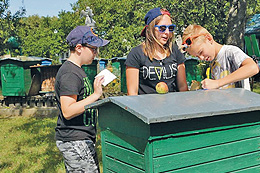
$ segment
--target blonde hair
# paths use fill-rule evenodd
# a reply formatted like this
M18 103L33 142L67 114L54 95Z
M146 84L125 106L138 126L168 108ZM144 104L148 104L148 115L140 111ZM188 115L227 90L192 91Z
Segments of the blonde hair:
M160 21L162 19L163 15L161 15L157 17L147 26L146 31L146 38L144 42L142 44L143 46L143 50L144 54L150 58L150 60L153 60L153 56L154 58L156 54L155 53L156 46L159 45L161 49L165 51L167 57L168 56L169 56L172 51L172 42L174 37L174 33L173 32L171 37L170 37L165 45L163 45L156 39L155 34L155 25L157 25ZM165 9L161 9L161 11L168 11Z
M190 25L184 30L182 38L183 41L187 39L189 37L195 36L197 35L201 35L199 34L204 35L202 34L206 35L207 35L213 38L213 37L208 31L208 30L203 27L199 25L193 24L194 25ZM196 37L192 39L193 43L195 39L196 41L196 42L203 39L205 40L205 37Z

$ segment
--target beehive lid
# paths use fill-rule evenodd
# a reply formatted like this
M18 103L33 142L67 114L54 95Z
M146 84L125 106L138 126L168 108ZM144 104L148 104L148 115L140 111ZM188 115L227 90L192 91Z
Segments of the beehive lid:
M101 107L106 104L110 102L124 109L148 124L180 120L185 119L191 119L195 118L212 116L236 113L241 112L246 112L260 110L260 94L255 93L244 89L238 88L231 88L233 89L219 90L202 90L198 91L182 92L163 94L152 94L133 96L126 96L110 97L96 102L89 105L85 106L86 109L93 107Z

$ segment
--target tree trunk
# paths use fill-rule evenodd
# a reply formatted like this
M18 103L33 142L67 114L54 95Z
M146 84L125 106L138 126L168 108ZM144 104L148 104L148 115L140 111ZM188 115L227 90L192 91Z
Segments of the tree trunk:
M228 21L228 30L226 38L226 44L229 44L237 46L243 50L244 50L244 36L246 21L246 11L247 5L246 0L232 0L230 1L231 5L229 12Z

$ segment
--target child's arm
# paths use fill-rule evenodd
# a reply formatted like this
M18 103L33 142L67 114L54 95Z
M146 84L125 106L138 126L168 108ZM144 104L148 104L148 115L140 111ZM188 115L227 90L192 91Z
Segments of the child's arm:
M100 76L95 78L93 86L94 86L94 93L82 100L77 102L77 95L73 95L63 96L60 97L61 105L62 112L64 117L68 120L69 120L79 115L85 111L84 106L92 103L99 99L99 98L102 94L102 87L101 85L104 81L104 76Z
M177 80L177 83L179 91L186 91L188 90L186 78L185 67L184 63L180 64L178 66Z
M259 68L255 62L250 58L248 58L244 60L241 65L237 70L223 78L216 80L206 79L201 82L203 88L206 89L216 89L221 87L227 84L236 82L250 77L253 76L259 72Z
M127 94L130 95L138 95L139 81L139 69L132 67L127 67L126 70L126 76L127 90Z

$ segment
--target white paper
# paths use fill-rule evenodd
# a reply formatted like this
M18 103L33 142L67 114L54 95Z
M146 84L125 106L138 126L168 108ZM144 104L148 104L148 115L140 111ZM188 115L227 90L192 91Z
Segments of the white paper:
M105 70L102 70L99 74L95 76L95 78L101 75L105 76L104 77L104 83L103 81L102 85L105 86L115 79L116 79L116 76L108 70L107 69L103 69Z

